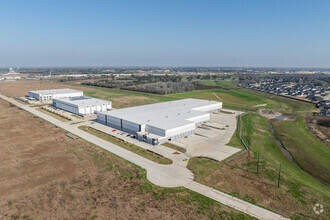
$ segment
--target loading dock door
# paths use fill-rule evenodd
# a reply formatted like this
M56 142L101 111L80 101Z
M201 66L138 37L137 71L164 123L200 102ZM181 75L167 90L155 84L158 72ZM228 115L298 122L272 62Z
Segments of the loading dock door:
M91 107L86 107L86 114L90 114L91 113L90 108Z

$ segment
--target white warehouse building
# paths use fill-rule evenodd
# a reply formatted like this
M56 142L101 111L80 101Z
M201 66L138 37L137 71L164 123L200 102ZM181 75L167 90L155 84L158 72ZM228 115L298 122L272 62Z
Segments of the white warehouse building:
M222 102L194 99L185 99L181 100L146 105L115 110L105 112L97 112L97 121L109 126L135 135L135 137L142 141L155 145L163 143L167 141L180 139L194 134L196 127L210 120L210 112L215 112L222 109Z
M104 112L110 110L112 107L112 102L110 101L99 99L94 98L86 96L76 96L78 97L74 97L59 99L53 99L53 106L60 109L79 115L83 116L87 114L92 114L96 112Z
M83 96L83 91L76 90L67 88L66 89L62 89L44 90L32 91L28 92L28 96L33 98L39 101L49 101L53 99L69 98L72 97Z

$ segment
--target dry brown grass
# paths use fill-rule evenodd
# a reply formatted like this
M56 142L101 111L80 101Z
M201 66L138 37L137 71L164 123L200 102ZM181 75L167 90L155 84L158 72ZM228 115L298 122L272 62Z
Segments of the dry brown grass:
M84 91L86 90L90 90L91 89L86 87L80 86L76 86L64 84L62 84L55 82L50 81L32 80L21 80L17 81L0 82L0 93L10 97L19 96L23 96L27 95L29 91L39 90L56 89L67 88L76 89Z

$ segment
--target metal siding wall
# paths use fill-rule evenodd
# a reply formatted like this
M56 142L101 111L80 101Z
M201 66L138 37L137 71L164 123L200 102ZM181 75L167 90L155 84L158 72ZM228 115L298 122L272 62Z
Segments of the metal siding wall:
M78 106L67 104L67 103L60 100L53 100L53 103L55 107L69 112L77 114L79 112L78 107Z
M174 137L188 132L188 133L193 131L194 133L195 128L195 124L193 123L186 125L171 129L166 131L166 137Z
M56 107L61 109L72 113L76 113L78 112L78 108L77 106L69 105L66 103L58 100L56 101L57 105Z
M140 129L140 125L133 122L131 122L126 120L122 120L122 130L125 131L132 133L138 132L140 131L139 127Z
M148 132L161 136L165 136L166 131L162 129L152 126L147 124L145 127L145 131Z
M97 115L97 121L103 123L107 122L106 121L106 115L99 113Z
M119 129L121 129L121 119L119 118L107 115L106 114L107 125L114 128Z
M200 124L206 122L210 120L210 113L207 113L204 115L199 116L186 119L186 120L191 121L199 125Z
M39 94L31 92L28 92L28 96L35 98L37 100L39 100Z
M222 102L219 102L219 103L207 105L201 107L193 108L193 110L195 110L207 112L212 112L217 111L221 109L222 109Z

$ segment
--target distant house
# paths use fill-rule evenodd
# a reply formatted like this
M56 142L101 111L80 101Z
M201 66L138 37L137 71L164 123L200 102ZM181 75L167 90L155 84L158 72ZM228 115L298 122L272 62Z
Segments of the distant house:
M319 115L324 116L330 117L330 111L327 109L321 109L319 113Z

